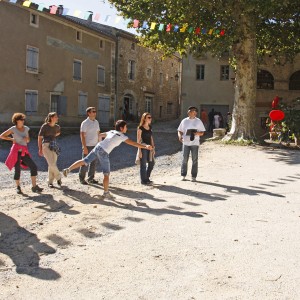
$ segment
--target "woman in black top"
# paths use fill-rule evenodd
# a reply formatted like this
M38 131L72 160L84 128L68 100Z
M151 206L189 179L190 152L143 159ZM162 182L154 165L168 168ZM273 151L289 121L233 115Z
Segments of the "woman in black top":
M150 176L154 166L154 160L155 148L151 125L152 118L150 113L146 112L142 115L137 131L137 141L138 143L142 143L153 146L153 150L149 151L149 150L139 148L139 152L138 155L140 159L140 171L141 183L144 184L151 184Z

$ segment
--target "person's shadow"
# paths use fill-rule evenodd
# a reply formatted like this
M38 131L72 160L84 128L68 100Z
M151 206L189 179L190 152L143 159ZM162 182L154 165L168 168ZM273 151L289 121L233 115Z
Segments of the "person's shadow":
M11 217L1 212L0 213L0 252L10 257L16 267L16 272L19 274L26 274L33 277L44 280L56 280L61 277L59 273L49 268L41 268L39 265L40 258L38 253L50 254L55 253L55 249L45 243L41 243L36 235L19 226L18 222Z

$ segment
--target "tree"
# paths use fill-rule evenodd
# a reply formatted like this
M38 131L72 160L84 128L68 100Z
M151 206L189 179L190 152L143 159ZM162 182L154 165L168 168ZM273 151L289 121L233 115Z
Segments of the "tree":
M235 68L235 96L231 130L226 139L255 139L254 127L257 71L257 60L265 55L273 55L279 61L284 58L290 60L299 52L300 38L300 27L299 0L293 0L155 0L109 0L121 13L124 17L153 23L177 25L181 27L188 23L188 28L193 27L193 31L176 32L171 28L171 33L164 30L160 31L157 25L153 31L148 28L139 28L142 43L155 49L160 49L168 53L178 52L184 54L197 50L199 54L209 52L218 56L227 49L230 54L230 64ZM196 34L197 28L212 28L216 29L213 34ZM225 29L225 35L220 35L221 29Z

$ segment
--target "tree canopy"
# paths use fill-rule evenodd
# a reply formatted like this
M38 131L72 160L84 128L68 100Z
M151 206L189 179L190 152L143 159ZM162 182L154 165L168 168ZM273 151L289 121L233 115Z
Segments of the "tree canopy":
M233 138L253 138L255 134L253 121L255 108L256 90L257 58L262 57L267 54L282 61L283 58L291 60L300 50L300 17L298 0L190 0L109 0L121 13L126 18L140 20L140 26L146 20L149 25L153 22L160 24L171 24L171 29L168 33L165 28L159 31L159 26L155 26L155 29L139 27L143 44L156 49L161 49L168 53L178 52L185 55L192 51L202 53L209 52L218 56L225 51L229 51L231 64L236 68L235 105L233 117L233 127L231 131ZM183 32L179 30L186 25L188 29ZM223 36L219 34L222 29L226 32ZM213 34L209 34L208 30L214 28ZM179 26L178 31L174 32L175 25Z

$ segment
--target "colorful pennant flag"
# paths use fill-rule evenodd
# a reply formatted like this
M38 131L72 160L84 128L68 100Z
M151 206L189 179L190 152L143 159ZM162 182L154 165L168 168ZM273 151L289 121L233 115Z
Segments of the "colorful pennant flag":
M50 14L56 14L58 7L54 5L52 5L50 9Z
M32 1L24 1L23 4L23 6L28 7L30 6L31 2Z
M115 20L116 25L117 24L121 21L122 17L121 16L117 16Z
M160 24L159 27L159 31L162 31L163 30L165 25L164 24Z
M133 24L133 28L137 28L139 25L139 20L134 19Z
M178 24L177 26L176 24L174 27L174 31L173 29L174 32L178 32L179 28Z
M157 23L156 22L152 22L151 25L150 29L153 30L155 29Z
M94 16L93 20L95 21L99 21L100 18L100 14L98 13L97 12Z
M43 11L45 7L46 6L42 3L43 4L39 4L37 10L39 11Z
M170 24L171 23L167 24L166 32L170 32L171 30L172 25Z
M142 27L144 29L148 29L149 25L148 27L148 22L146 21L144 21Z
M185 32L188 26L188 24L184 24L182 28L181 27L180 32Z

